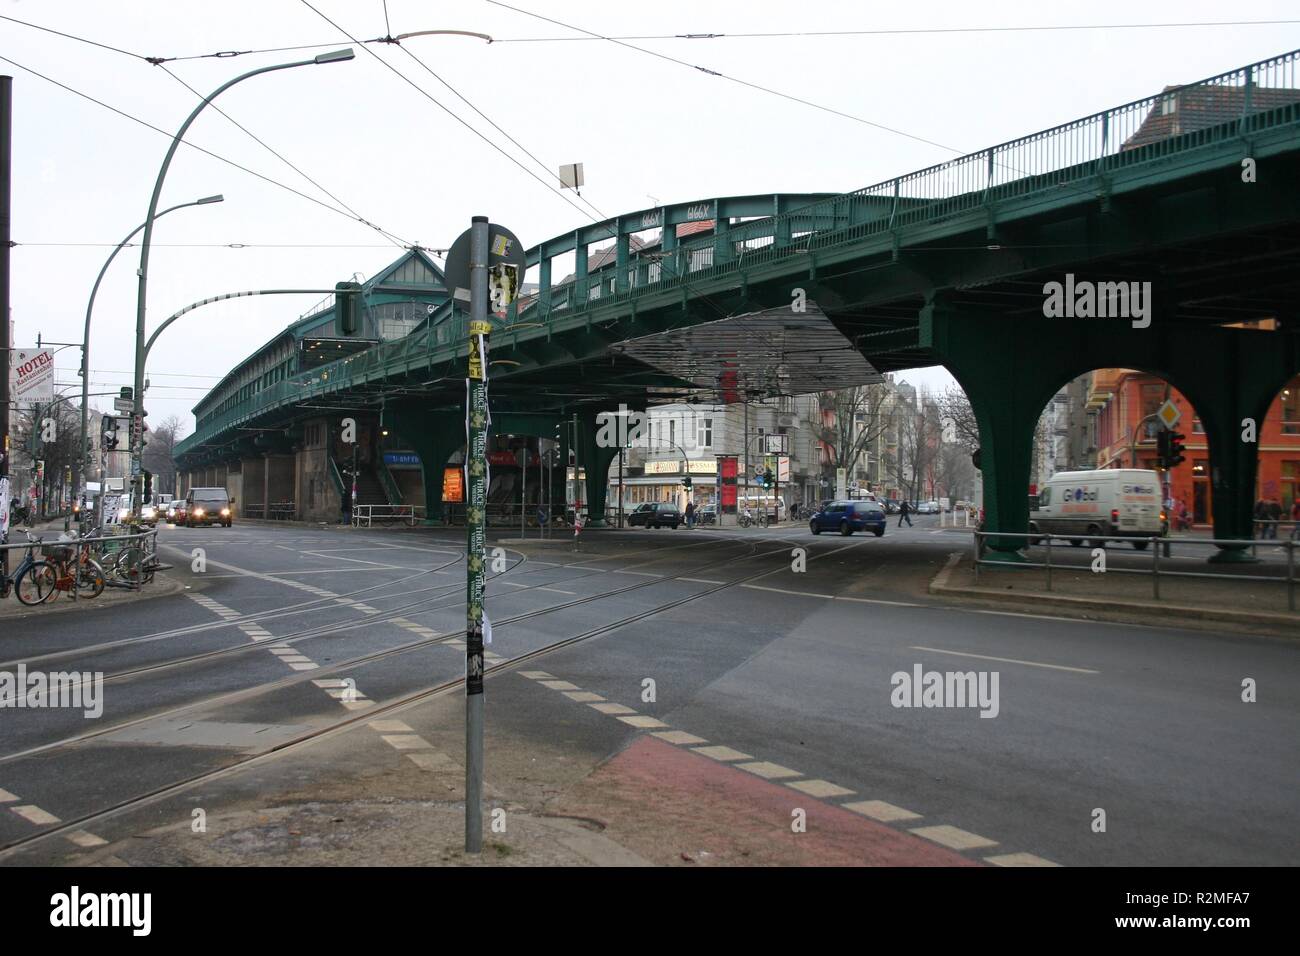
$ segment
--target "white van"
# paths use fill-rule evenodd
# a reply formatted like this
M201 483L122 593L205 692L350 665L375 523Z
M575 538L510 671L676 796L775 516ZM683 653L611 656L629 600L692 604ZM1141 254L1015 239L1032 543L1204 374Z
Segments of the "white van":
M1082 545L1086 536L1129 536L1147 538L1161 535L1163 528L1160 479L1156 471L1135 469L1102 469L1087 471L1063 472L1054 475L1040 491L1037 506L1030 514L1030 532L1068 538L1073 546ZM1145 540L1134 540L1134 548L1144 549L1149 542ZM1104 546L1104 542L1093 540L1092 546Z

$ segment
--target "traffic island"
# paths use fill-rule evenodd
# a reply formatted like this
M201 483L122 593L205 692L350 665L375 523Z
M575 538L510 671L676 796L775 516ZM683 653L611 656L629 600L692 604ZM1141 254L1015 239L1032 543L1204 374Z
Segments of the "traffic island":
M1300 639L1300 613L1288 609L1287 585L1283 582L1254 580L1246 573L1230 581L1162 575L1159 582L1160 598L1154 597L1151 576L1113 571L1095 573L1086 568L1054 567L1049 591L1044 568L1004 565L975 574L969 550L952 553L942 570L931 580L927 593L954 603L1006 609L1010 605L1027 612L1050 613L1087 620L1185 627L1222 632L1227 624L1235 630Z

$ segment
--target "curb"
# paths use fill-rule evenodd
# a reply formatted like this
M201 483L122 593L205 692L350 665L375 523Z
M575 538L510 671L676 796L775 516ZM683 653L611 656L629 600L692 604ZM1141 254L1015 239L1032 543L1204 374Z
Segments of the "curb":
M954 569L966 552L953 552L944 567L932 580L928 587L928 593L939 596L977 599L1002 603L1025 603L1059 611L1090 611L1100 613L1126 612L1139 614L1151 619L1138 622L1167 626L1169 613L1174 610L1182 617L1208 622L1290 629L1296 637L1300 637L1300 614L1292 615L1264 612L1238 611L1119 599L1101 599L1019 592L1011 593L964 586L950 586L948 581Z
M142 590L130 596L106 601L102 600L110 593L107 589L101 598L73 601L61 595L55 603L28 607L20 603L14 594L0 603L0 621L15 620L71 613L75 611L89 612L97 608L117 609L128 603L151 600L182 593L186 587L179 579L160 573L155 575L154 581Z

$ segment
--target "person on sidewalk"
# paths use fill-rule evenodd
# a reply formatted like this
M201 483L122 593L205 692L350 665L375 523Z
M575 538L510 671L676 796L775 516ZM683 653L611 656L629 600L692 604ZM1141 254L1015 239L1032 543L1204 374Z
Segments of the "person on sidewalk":
M912 526L912 522L910 518L911 508L910 504L905 498L901 504L899 512L900 516L897 528L901 528L905 520L910 528Z
M1296 541L1300 533L1300 495L1297 495L1293 502L1290 512L1291 521L1292 521L1291 539Z
M1275 498L1270 498L1267 504L1268 536L1271 540L1276 540L1278 536L1278 527L1283 515L1282 508L1279 501Z
M341 497L341 524L346 525L351 525L352 509L351 494L345 491Z
M695 525L696 509L694 501L690 500L685 507L685 518L688 529L693 529Z

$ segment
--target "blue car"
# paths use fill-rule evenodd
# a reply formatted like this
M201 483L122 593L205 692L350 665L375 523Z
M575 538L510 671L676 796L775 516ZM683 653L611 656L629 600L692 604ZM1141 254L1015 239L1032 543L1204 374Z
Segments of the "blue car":
M886 517L884 509L878 502L858 500L856 501L833 501L828 503L810 518L810 530L815 536L823 531L838 530L841 535L848 536L857 531L872 531L878 538L885 533Z

